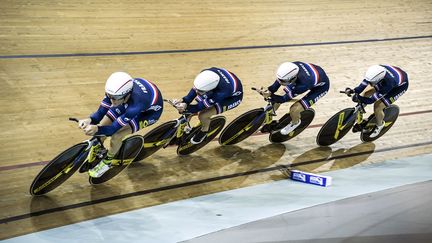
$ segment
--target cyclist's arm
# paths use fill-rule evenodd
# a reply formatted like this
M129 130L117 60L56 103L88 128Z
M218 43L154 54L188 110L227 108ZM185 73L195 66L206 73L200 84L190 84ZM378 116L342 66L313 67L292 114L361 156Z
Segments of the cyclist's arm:
M378 87L378 85L373 86L375 87L376 92L370 97L358 96L359 99L362 103L367 104L372 104L378 100L379 100L393 88L391 87Z
M290 85L285 86L283 90L284 90L286 94L282 96L281 95L277 95L273 94L271 96L271 100L276 103L283 103L287 102L291 100L296 96L297 96L294 85L290 84Z
M99 107L97 111L91 115L90 114L91 124L94 125L95 125L99 123L106 114L111 106L111 102L109 98L105 96L103 100L101 102Z
M138 115L143 111L146 109L143 109L138 106L133 106L135 107L128 107L125 113L112 122L112 124L108 126L99 126L96 135L100 135L111 136L114 134L123 127L129 124L129 121Z
M187 110L189 112L194 114L200 111L211 107L216 103L218 103L231 96L231 93L229 92L216 92L212 97L204 98L201 96L197 96L196 98L197 104L195 105L188 105Z
M279 88L281 86L279 82L276 80L273 84L268 87L268 89L271 93L275 93Z
M312 89L313 87L313 86L311 83L307 84L298 83L300 84L293 85L289 85L284 89L286 93L288 91L285 89L289 89L291 90L293 95L292 97L294 97L307 91Z
M372 104L383 97L383 95L377 92L375 93L370 97L358 96L358 99L364 104Z
M190 104L197 95L196 91L194 91L196 90L192 88L187 95L182 98L184 103L189 104Z
M363 80L355 89L354 87L354 91L357 95L358 94L362 93L369 84L366 80Z

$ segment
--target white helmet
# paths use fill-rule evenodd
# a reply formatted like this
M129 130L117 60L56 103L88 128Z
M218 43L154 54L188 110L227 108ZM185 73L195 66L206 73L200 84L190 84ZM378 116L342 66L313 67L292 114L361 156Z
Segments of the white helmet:
M123 98L128 94L131 92L133 85L133 78L128 74L124 72L115 72L110 75L111 76L107 79L105 87L105 91L108 97L115 100Z
M197 75L194 81L194 87L200 92L207 92L216 88L219 82L220 78L215 72L209 70L205 70L203 71Z
M374 85L383 79L386 73L386 69L382 66L378 65L372 65L374 66L370 66L366 72L365 77L364 79Z
M277 70L276 74L277 78L281 83L281 84L286 85L294 81L297 76L299 71L299 67L295 64L291 62L285 62L281 64Z

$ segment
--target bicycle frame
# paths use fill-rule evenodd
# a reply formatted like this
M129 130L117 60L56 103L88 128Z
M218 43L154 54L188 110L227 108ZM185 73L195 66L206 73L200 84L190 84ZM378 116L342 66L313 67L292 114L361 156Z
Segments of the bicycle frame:
M272 103L269 101L266 107L264 107L265 117L264 124L269 124L271 123L273 119L273 118L271 117L276 116L276 112Z
M187 114L183 114L177 119L176 120L176 125L174 126L175 132L171 135L168 134L170 134L172 130L167 131L166 133L158 143L158 145L165 143L163 147L164 148L166 148L174 138L180 139L183 135L185 131L185 129L186 125L189 129L190 127L190 122L189 124L190 117L193 115L190 113L185 113ZM167 135L169 135L167 138L163 138Z
M104 148L103 143L100 138L102 136L95 136L90 139L85 141L86 143L87 141L88 145L84 151L90 150L88 155L85 161L85 162L92 163L96 158L91 156L94 154L93 152L96 146L99 144L101 145L101 150L105 150L106 152L105 146ZM97 153L96 156L98 156Z
M93 137L87 140L83 141L84 142L88 144L87 146L80 155L76 158L75 159L73 163L71 165L73 166L69 166L66 168L70 167L65 173L69 172L69 170L75 166L82 158L87 151L90 150L87 154L87 156L83 163L91 163L95 161L96 157L93 157L94 153L93 152L95 148L96 145L100 144L102 153L103 154L107 151L103 144L103 141L100 139L105 135L94 135ZM78 123L79 120L76 118L69 118L70 121L73 121ZM94 155L100 157L100 158L104 157L99 154Z
M346 128L346 125L351 123L354 120L352 119L356 119L357 124L360 124L363 120L363 114L366 112L364 108L365 107L364 104L363 104L359 102L354 108L354 112L344 121L344 119L345 113L340 113L339 115L337 128L335 133L334 137L336 140L339 136L340 131L341 131Z

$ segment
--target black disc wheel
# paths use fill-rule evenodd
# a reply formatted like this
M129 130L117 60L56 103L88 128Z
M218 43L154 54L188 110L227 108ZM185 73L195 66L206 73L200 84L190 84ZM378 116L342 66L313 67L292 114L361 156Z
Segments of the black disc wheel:
M226 118L223 116L216 116L211 119L209 130L207 134L207 137L201 143L197 144L192 144L190 141L193 136L201 129L201 126L194 127L192 130L189 134L184 134L179 145L177 149L177 153L180 155L187 155L192 153L200 149L213 140L220 132L223 128L226 122Z
M391 105L391 106L385 108L384 111L385 116L384 117L384 123L385 121L384 127L381 131L378 136L371 138L370 136L374 129L376 125L376 119L375 115L372 115L364 128L361 133L361 140L364 142L370 142L375 140L381 137L382 136L393 126L397 119L399 114L399 107L395 105Z
M172 120L174 121L169 121L158 126L147 133L143 136L144 140L143 147L139 154L133 162L140 161L148 157L157 151L161 148L167 143L168 143L170 139L175 132L176 121Z
M134 135L123 140L122 145L119 151L116 156L114 156L113 160L121 161L117 165L113 165L108 171L98 178L89 177L89 182L94 185L103 183L113 178L121 172L131 164L133 160L137 157L142 148L144 139L141 135Z
M263 123L265 119L265 114L263 108L260 108L252 110L246 112L235 119L223 130L219 138L219 143L222 145L232 145L240 142L247 138L254 133L260 128Z
M39 173L35 178L30 187L30 195L42 195L58 187L74 174L74 173L81 165L87 157L87 152L83 152L88 145L88 143L84 142L75 145L69 148L57 156L46 165Z
M288 125L291 121L291 117L289 116L283 116L287 118L281 120L278 124L273 130L278 131L276 132L270 132L269 139L271 142L278 143L284 142L289 140L295 137L308 127L313 120L315 115L315 113L313 109L309 109L301 112L301 124L290 133L286 135L282 135L280 132L280 128L281 129Z
M334 115L323 125L318 133L316 141L318 145L323 146L328 146L338 141L346 135L354 124L356 120L356 114L354 114L355 108L348 108L343 110L342 110Z

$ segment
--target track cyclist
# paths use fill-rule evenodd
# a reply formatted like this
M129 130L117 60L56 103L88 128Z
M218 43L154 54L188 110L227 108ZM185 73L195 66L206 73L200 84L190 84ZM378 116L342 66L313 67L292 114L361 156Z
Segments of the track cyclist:
M143 128L151 125L158 121L163 111L163 99L160 91L153 83L141 78L133 78L128 74L124 72L115 72L110 75L106 82L105 89L105 95L97 111L88 118L79 121L79 126L88 136L99 135L111 136L110 147L105 158L93 168L88 171L89 175L94 178L100 177L111 167L116 165L113 162L113 158L117 153L121 146L123 138L128 135L134 133ZM97 147L94 152L97 153Z
M314 64L296 61L297 62L284 62L277 69L275 82L266 89L261 88L260 92L265 98L269 98L275 103L275 109L279 108L279 104L287 102L291 100L295 97L308 91L308 93L290 107L290 116L292 120L287 126L283 127L279 132L283 135L288 135L301 124L301 112L308 109L313 105L328 92L330 86L330 82L325 72L321 67ZM271 127L278 125L274 122L270 126L263 126L262 132L266 132L271 131ZM282 86L284 86L285 95L276 95L275 92Z
M406 92L408 88L408 74L398 67L387 65L374 65L369 67L362 82L354 89L346 88L345 92L348 94L354 94L352 99L355 103L359 101L365 104L374 104L374 115L375 113L377 123L370 136L372 138L373 138L379 135L385 124L384 117L384 109L392 104ZM356 124L353 128L353 132L357 132L362 129L362 125L367 123L367 120L363 120L362 124ZM369 89L365 91L365 90L369 85Z
M186 96L179 100L175 99L174 102L177 109L180 113L189 112L194 114L198 113L198 117L202 125L202 127L200 131L192 137L190 142L193 144L200 144L207 136L207 132L209 131L210 121L211 117L236 107L241 103L243 96L243 89L240 79L234 74L226 69L213 67L211 68L205 69L196 76L193 87ZM198 102L195 104L191 104L194 99Z

